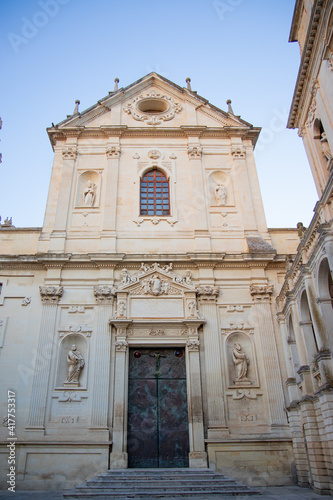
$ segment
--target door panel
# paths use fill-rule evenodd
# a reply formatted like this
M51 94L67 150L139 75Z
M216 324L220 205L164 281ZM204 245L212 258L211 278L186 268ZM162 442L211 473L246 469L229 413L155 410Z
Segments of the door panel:
M187 467L189 448L185 356L184 349L173 349L169 348L155 349L130 349L129 373L128 420L128 453L129 467Z

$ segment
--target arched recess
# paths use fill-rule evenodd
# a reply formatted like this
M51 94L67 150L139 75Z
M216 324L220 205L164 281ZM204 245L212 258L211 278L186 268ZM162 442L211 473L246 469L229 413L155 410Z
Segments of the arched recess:
M59 345L58 354L58 358L56 376L56 388L61 388L65 387L64 383L67 379L68 369L68 363L67 359L68 353L75 344L77 349L83 357L85 362L84 366L80 374L79 381L79 386L82 390L87 388L87 379L88 357L88 349L87 340L84 335L78 333L66 335L61 341Z
M225 349L227 361L228 377L228 384L229 388L236 387L259 387L259 381L256 358L254 345L250 336L240 331L234 331L227 337L226 342ZM241 352L247 356L248 360L246 379L243 383L237 380L237 369L235 363L234 364L233 351L236 343L241 346Z
M221 171L214 171L210 173L208 180L210 203L211 206L232 206L235 204L234 199L234 193L232 180L229 174L225 172ZM222 185L222 188L218 187Z
M100 202L100 189L101 177L96 171L91 170L81 173L78 178L76 192L75 205L77 207L83 207L87 209L98 207Z
M318 301L322 314L325 326L327 339L328 338L333 336L332 328L333 326L333 283L332 276L327 258L326 257L321 260L319 265L318 274L317 286L318 292Z
M296 342L296 339L294 331L293 319L291 313L287 322L288 328L288 342L290 353L291 359L294 369L294 373L296 381L297 384L301 382L301 378L299 374L298 375L298 371L301 365L300 363L300 359Z
M300 324L303 334L306 352L307 352L308 364L312 363L314 355L318 353L318 343L316 337L310 310L308 300L307 294L305 290L302 291L300 302Z

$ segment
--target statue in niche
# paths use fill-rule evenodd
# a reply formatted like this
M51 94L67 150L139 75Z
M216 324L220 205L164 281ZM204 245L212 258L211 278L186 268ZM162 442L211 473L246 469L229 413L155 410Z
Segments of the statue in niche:
M68 368L67 375L67 379L65 383L75 383L79 385L79 378L82 370L85 364L85 360L81 354L77 349L76 345L74 344L71 349L68 353L67 358Z
M188 303L189 314L191 317L195 317L197 312L196 307L196 302L194 301L192 301Z
M118 304L118 315L119 317L123 317L125 316L126 306L125 302L123 301L119 301Z
M93 207L95 200L95 191L97 187L97 185L90 180L88 180L87 185L84 191L84 202L85 206Z
M151 281L151 293L154 295L158 295L161 293L162 289L162 283L160 279L159 279L157 275L153 275Z
M247 376L248 366L250 362L248 355L244 353L242 347L239 343L235 343L232 353L233 361L236 371L237 377L235 381L236 383L245 382L249 382L246 376Z
M327 161L328 162L333 158L332 155L329 144L328 145L327 137L325 132L324 131L321 135L321 139L320 139L322 151L322 153L324 157Z
M226 203L227 192L226 188L223 184L219 183L217 183L214 191L216 202L218 206L224 206Z

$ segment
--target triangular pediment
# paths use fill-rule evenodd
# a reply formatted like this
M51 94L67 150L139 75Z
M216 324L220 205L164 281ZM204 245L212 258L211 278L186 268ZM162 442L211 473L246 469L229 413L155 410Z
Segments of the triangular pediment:
M137 273L130 275L125 268L122 272L122 284L117 288L117 292L125 292L134 295L156 296L175 295L181 295L185 292L195 292L196 288L192 283L190 271L186 271L184 276L179 275L172 270L172 265L164 266L164 267L157 263L155 263L151 266L146 266L142 264L141 270Z
M94 127L95 128L122 126L126 128L137 127L174 127L200 125L207 127L253 128L251 124L230 113L224 111L210 104L208 100L200 96L195 92L176 84L156 73L151 73L128 86L112 92L84 111L69 116L63 121L48 130L49 134L53 132L69 129L78 128L82 129ZM157 109L154 114L154 105Z

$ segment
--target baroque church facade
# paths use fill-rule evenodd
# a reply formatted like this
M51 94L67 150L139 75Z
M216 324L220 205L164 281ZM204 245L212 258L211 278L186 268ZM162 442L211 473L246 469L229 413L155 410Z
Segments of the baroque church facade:
M332 406L331 378L332 311L329 276L332 237L322 238L331 221L330 205L318 209L325 231L318 233L317 220L300 241L297 229L267 229L253 152L260 129L234 115L230 102L225 112L191 90L190 80L184 88L153 72L125 88L117 88L88 109L79 113L78 102L72 116L47 130L55 154L43 228L1 227L0 343L3 425L1 454L2 470L7 471L8 447L7 390L17 395L16 437L17 479L26 489L70 487L108 469L182 467L213 469L252 485L312 484L317 492L332 492ZM313 251L321 272L309 278L313 264L298 260ZM305 292L312 320L297 316ZM326 295L318 295L316 279L326 271ZM329 144L332 130L320 114ZM321 175L329 179L329 167L322 161ZM293 25L300 26L297 1Z

